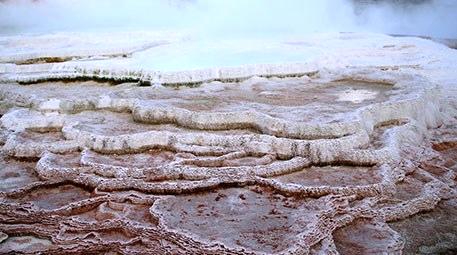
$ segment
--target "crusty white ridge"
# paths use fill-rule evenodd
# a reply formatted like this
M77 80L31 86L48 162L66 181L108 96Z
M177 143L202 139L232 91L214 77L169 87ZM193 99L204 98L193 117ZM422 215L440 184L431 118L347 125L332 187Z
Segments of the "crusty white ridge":
M67 53L3 57L0 87L2 147L0 162L10 174L0 176L4 187L0 191L0 231L5 241L0 241L0 251L12 248L13 236L26 234L47 245L33 249L50 253L68 252L78 254L91 252L221 254L335 254L353 252L369 254L400 254L411 245L393 226L412 219L420 212L442 210L443 204L456 202L456 165L457 131L456 74L448 72L447 68L457 66L456 53L440 45L418 39L358 34L327 34L290 43L299 54L305 54L307 48L339 47L295 63L269 64L172 71L140 69L142 59L156 54L152 48L123 57L101 60L63 59L58 63L40 63L63 57ZM358 239L357 233L378 233ZM132 69L118 71L122 63ZM115 81L117 85L92 81ZM445 214L452 216L452 207Z

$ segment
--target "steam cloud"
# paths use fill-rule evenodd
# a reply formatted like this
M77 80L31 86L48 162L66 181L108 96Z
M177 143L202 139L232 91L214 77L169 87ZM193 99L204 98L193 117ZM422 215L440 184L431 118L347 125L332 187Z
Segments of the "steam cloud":
M73 31L106 29L139 29L182 30L201 36L216 37L256 36L264 37L303 34L317 32L355 31L374 32L393 34L424 35L442 38L457 38L457 0L427 0L414 4L404 4L413 0L398 1L394 0L238 0L138 0L134 1L120 0L0 0L0 34L34 33L58 31ZM359 2L370 2L365 5Z

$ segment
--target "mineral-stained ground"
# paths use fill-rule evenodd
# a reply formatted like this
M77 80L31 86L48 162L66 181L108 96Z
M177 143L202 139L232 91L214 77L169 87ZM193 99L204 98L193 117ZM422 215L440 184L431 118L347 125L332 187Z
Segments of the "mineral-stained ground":
M43 73L12 69L11 64L5 64L0 87L1 132L0 173L0 254L291 254L457 254L457 115L456 90L445 90L455 84L445 69L431 66L434 59L409 65L372 65L375 61L355 66L313 65L314 71L278 75L262 68L261 75L221 77L190 83L187 76L175 78L166 86L129 80L112 83L80 80L87 77L78 72L46 76L49 63L25 63L35 68L45 65ZM364 51L366 58L388 58L391 48L400 47L394 53L396 60L423 61L416 53L399 54L416 46L401 48L401 43ZM437 47L452 55L454 50Z

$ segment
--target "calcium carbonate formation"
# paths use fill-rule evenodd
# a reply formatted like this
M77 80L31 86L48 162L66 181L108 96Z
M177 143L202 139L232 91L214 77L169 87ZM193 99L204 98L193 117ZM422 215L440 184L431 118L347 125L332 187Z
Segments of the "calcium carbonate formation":
M162 45L183 42L148 40L142 33L136 45L120 49L116 43L105 48L66 51L50 43L50 38L5 38L4 42L21 42L36 45L47 41L49 49L19 54L9 45L11 53L0 56L1 141L0 200L0 253L16 252L54 254L62 253L185 254L397 254L414 249L417 234L415 216L424 212L435 213L452 226L456 215L457 128L456 74L446 68L457 66L456 54L453 50L419 39L356 34L326 35L291 44L299 52L305 52L307 47L328 47L314 44L325 39L337 48L313 57L313 61L299 63L267 64L174 71L136 69L134 61L156 53L140 53ZM438 252L442 249L455 249L450 241L439 246L423 246L421 252ZM119 70L118 62L128 61L133 70Z

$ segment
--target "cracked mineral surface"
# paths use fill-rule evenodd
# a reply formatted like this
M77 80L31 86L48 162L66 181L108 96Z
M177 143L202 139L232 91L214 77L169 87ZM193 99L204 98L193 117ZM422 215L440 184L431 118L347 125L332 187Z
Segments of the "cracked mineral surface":
M169 57L174 44L180 54L195 47L179 40L178 36L137 33L138 40L131 41L120 35L65 34L48 36L6 37L1 39L0 70L0 254L338 254L456 254L457 247L457 51L424 39L368 34L337 33L314 36L295 41L259 45L259 50L296 51L295 59L276 59L280 64L259 64L236 67L216 67L196 66L187 70L169 70L159 64L161 59ZM241 43L224 43L217 51L235 51ZM91 40L107 41L107 45L94 48L84 43ZM156 63L149 65L143 64L151 55ZM67 39L67 49L60 44Z

